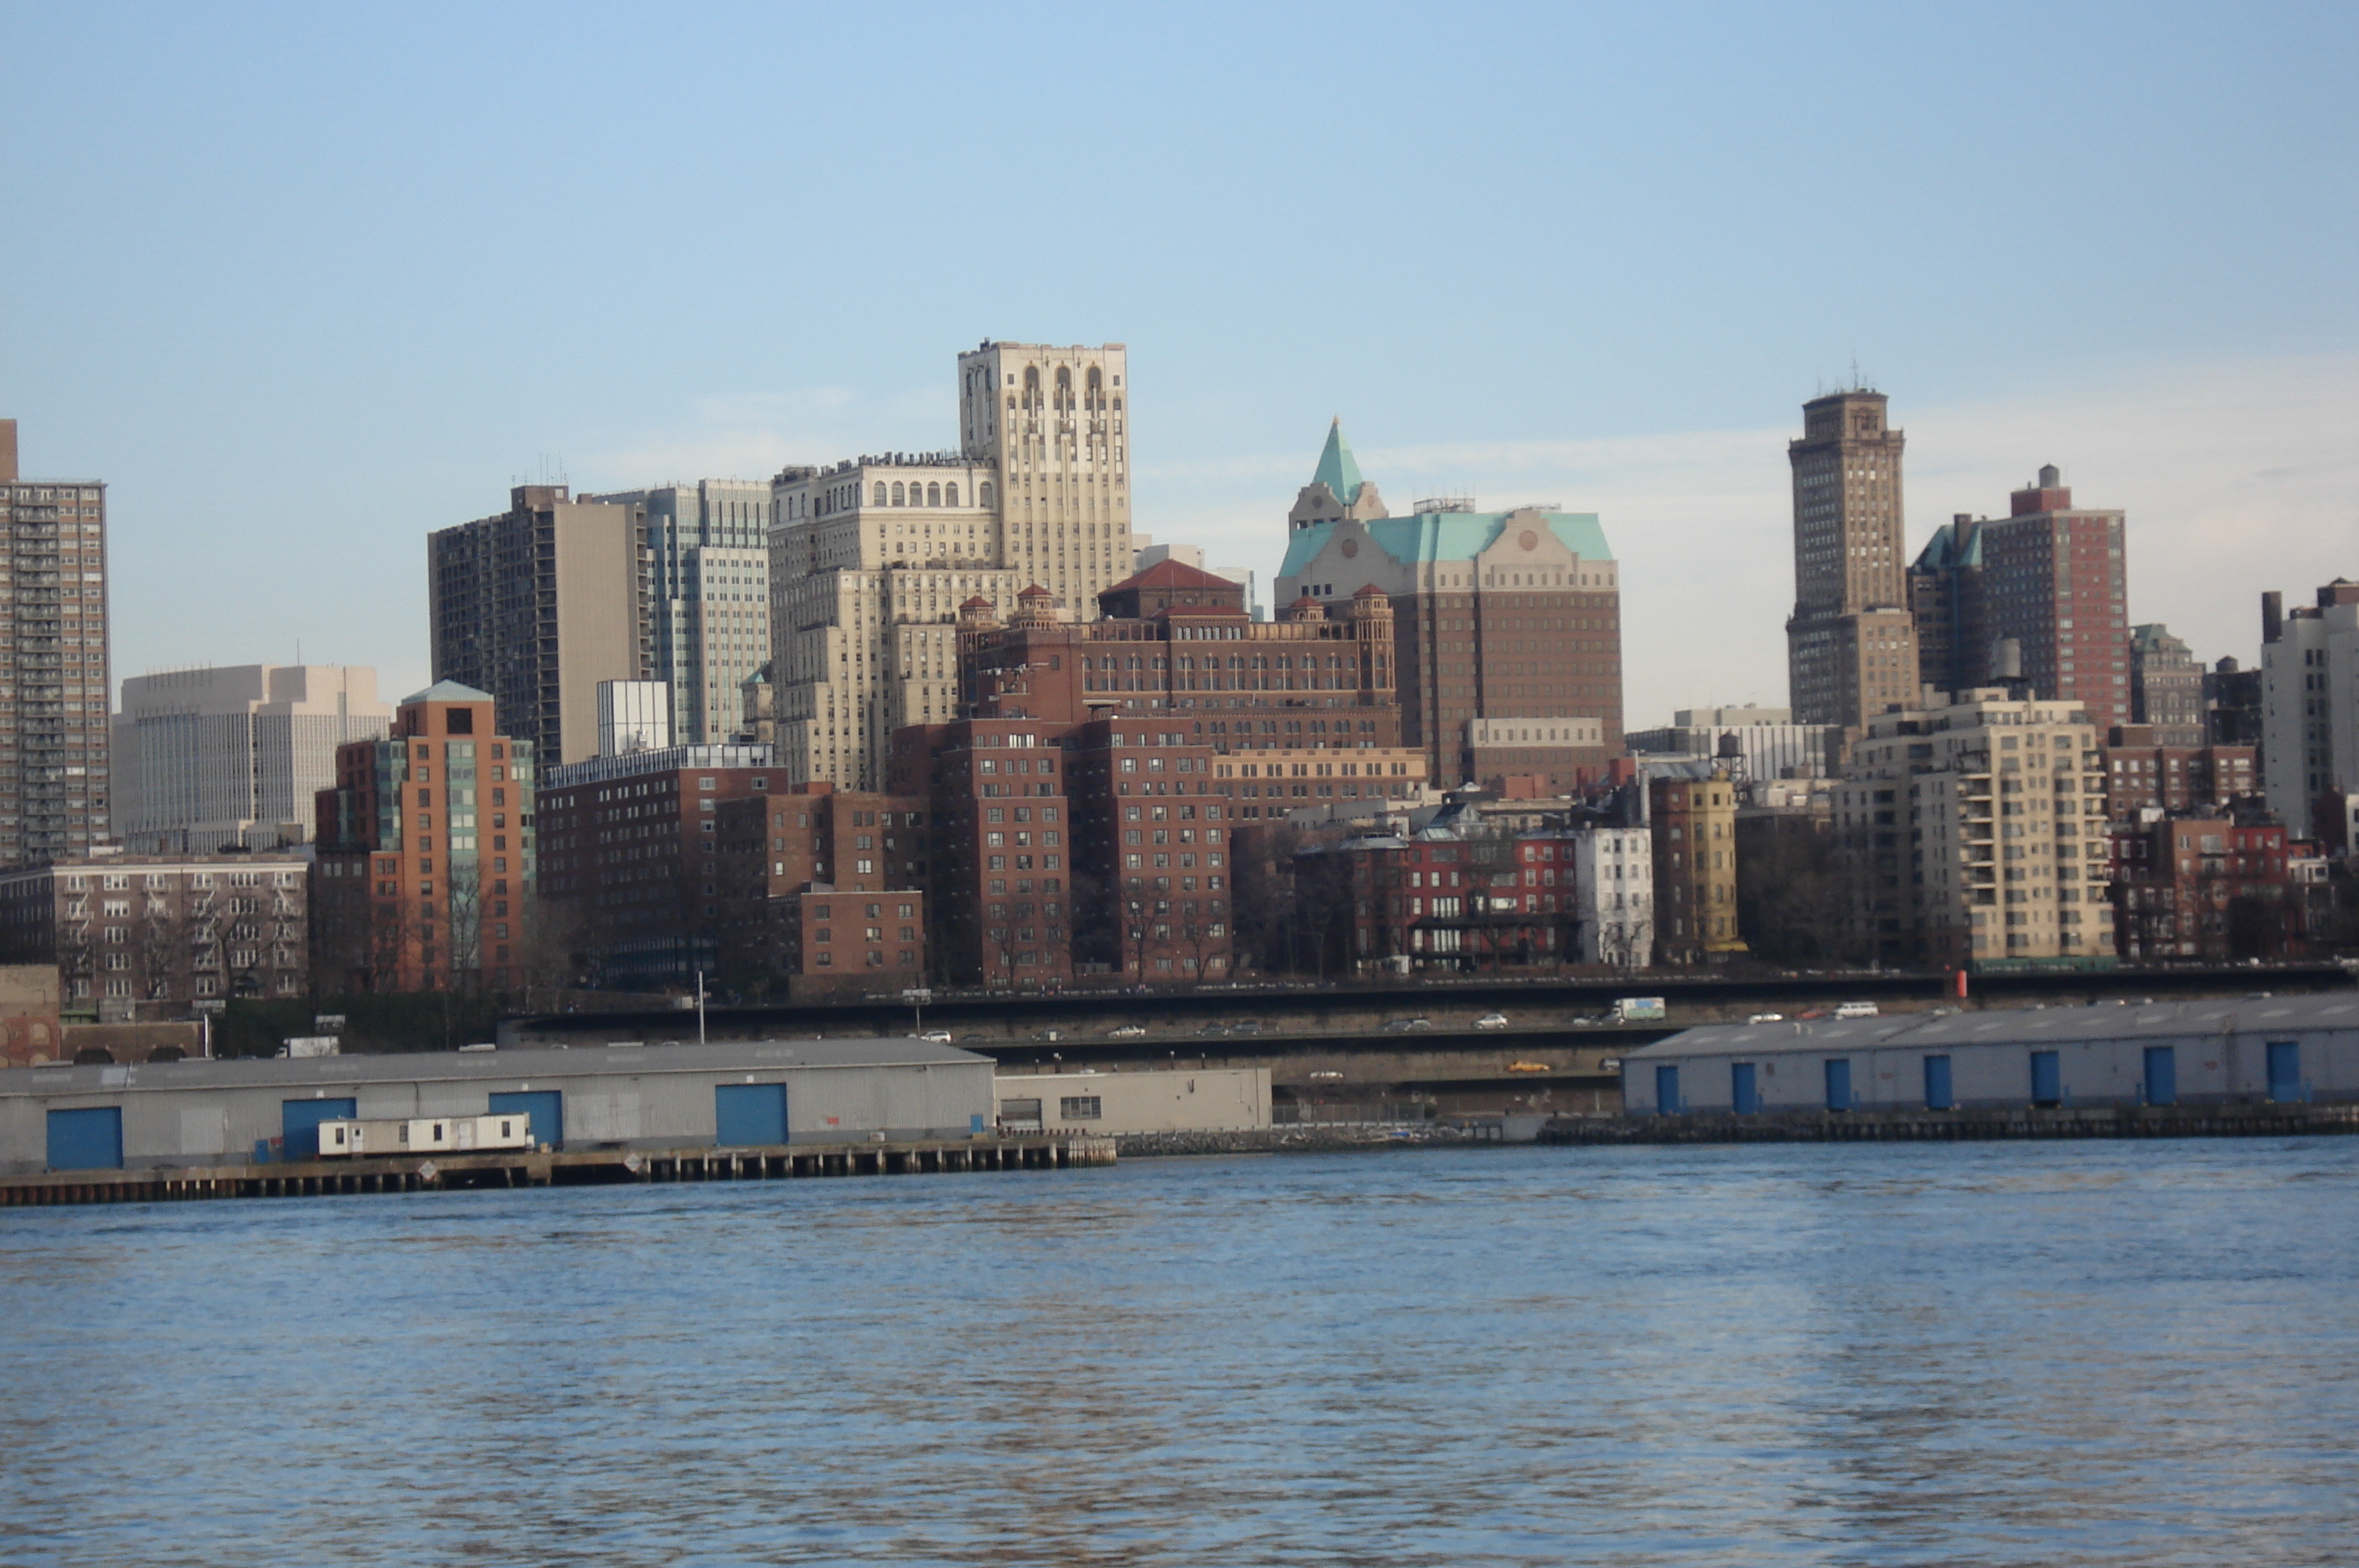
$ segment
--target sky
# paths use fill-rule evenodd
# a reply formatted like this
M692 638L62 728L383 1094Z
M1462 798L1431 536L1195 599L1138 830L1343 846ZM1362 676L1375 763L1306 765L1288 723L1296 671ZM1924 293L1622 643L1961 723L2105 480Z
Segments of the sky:
M0 393L30 475L109 482L115 672L293 659L375 665L393 696L428 681L424 535L504 508L509 485L549 477L604 490L954 443L955 354L985 339L1129 345L1136 528L1268 576L1332 416L1394 506L1436 493L1598 512L1624 565L1625 707L1635 728L1690 704L1785 701L1783 622L1793 595L1785 444L1808 397L1858 376L1887 393L1904 430L1910 548L1953 513L2004 514L2007 492L2055 462L2082 505L2127 509L2132 619L2166 621L2206 658L2255 656L2258 596L2359 571L2359 5L133 5L1 0Z

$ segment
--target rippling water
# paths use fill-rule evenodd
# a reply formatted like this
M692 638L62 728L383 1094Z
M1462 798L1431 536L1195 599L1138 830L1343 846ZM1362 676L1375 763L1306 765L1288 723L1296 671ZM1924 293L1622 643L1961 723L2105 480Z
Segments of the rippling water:
M0 1219L0 1561L88 1563L2328 1563L2359 1559L2359 1139L2049 1146L1496 1150L1132 1162L1108 1171L12 1211Z

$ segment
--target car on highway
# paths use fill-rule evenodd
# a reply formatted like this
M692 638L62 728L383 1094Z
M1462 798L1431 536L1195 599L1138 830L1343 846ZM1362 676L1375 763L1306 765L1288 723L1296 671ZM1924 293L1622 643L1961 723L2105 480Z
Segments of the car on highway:
M1475 1021L1475 1027L1479 1029L1496 1029L1509 1028L1509 1020L1506 1016L1501 1013L1494 1012L1483 1016Z
M1758 1025L1781 1021L1785 1021L1785 1017L1782 1013L1770 1012L1749 1015L1746 1020L1748 1025Z
M1108 1031L1111 1038L1136 1038L1144 1036L1147 1031L1143 1026L1126 1025L1118 1027Z
M1871 1001L1854 1001L1840 1004L1834 1010L1834 1017L1838 1019L1851 1019L1875 1018L1879 1016L1878 1004Z
M917 1038L928 1042L948 1044L952 1042L952 1036L950 1030L938 1029L925 1031Z
M1390 1019L1384 1026L1385 1030L1396 1032L1431 1029L1430 1018L1421 1017Z
M1308 1076L1311 1079L1320 1081L1340 1080L1344 1077L1343 1072L1333 1070L1320 1070L1311 1072Z

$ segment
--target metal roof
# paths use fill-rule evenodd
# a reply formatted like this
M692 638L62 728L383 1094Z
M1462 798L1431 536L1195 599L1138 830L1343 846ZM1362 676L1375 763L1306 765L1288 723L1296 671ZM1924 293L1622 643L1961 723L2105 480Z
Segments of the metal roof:
M128 1088L177 1090L281 1088L299 1092L375 1083L553 1081L603 1075L773 1070L988 1065L992 1059L951 1046L911 1039L867 1038L833 1040L772 1040L705 1044L530 1048L488 1051L362 1054L298 1059L274 1058L21 1068L0 1071L0 1096L91 1093Z
M2147 1040L2359 1028L2359 994L2332 993L2314 996L1961 1011L1950 1014L1909 1013L1873 1018L1706 1026L1690 1029L1627 1053L1625 1060L1663 1056L1732 1056L1893 1048L1932 1050L1985 1044L2042 1044L2134 1039Z

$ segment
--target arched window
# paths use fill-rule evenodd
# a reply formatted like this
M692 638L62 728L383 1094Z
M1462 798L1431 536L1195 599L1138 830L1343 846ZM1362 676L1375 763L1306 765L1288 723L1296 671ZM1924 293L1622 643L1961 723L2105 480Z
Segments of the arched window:
M1103 387L1102 374L1100 368L1093 367L1087 373L1086 385L1089 403L1093 408L1103 407Z
M942 503L942 493L940 484L929 484L927 487L927 496L926 505L931 507L939 507Z
M1070 368L1059 367L1056 373L1056 401L1059 408L1067 409L1072 408L1072 390Z
M986 508L992 507L995 503L995 488L990 482L984 482L980 485L979 505Z
M895 506L902 506L905 503L904 485L896 481L891 487L890 504Z
M1024 374L1024 402L1027 408L1038 408L1040 399L1040 383L1038 366L1027 366Z
M887 505L887 488L882 481L875 485L873 506L883 506Z
M944 505L954 508L959 506L959 486L954 483L945 485L943 494Z

